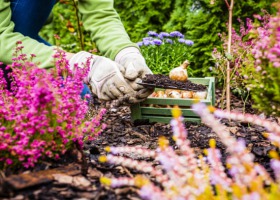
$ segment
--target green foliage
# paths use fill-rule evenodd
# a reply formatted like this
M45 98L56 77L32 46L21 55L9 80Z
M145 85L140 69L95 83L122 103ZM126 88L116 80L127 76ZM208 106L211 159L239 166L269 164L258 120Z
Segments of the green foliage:
M280 114L280 85L279 87L280 79L280 72L279 68L276 68L271 65L273 64L268 64L270 65L265 66L263 70L264 73L260 73L262 72L257 73L255 72L253 76L255 78L248 80L251 84L252 88L251 95L252 93L252 98L254 101L254 107L261 111L266 113L267 114L271 114L279 116Z
M224 1L225 0L216 0L215 4L211 5L209 0L177 0L175 8L172 13L170 19L163 29L168 31L176 27L177 30L185 32L186 36L194 41L194 45L190 52L194 58L194 73L198 75L210 75L209 67L215 66L211 57L211 53L214 47L221 46L220 38L218 37L218 33L227 32L226 24L228 21L228 10ZM247 1L239 1L235 2L233 12L233 26L238 29L239 25L238 18L244 21L247 17L251 18L254 14L261 13L263 8L269 12L273 12L276 10L270 5L277 0L270 0L266 1L262 0L251 0Z
M129 1L125 0L115 0L114 5L125 27L133 42L139 41L145 36L148 31L165 31L170 32L176 30L184 33L187 38L193 40L194 44L189 53L193 56L193 62L192 66L195 76L207 76L214 75L209 71L209 67L214 67L215 64L211 57L214 47L223 47L217 33L227 32L226 24L228 21L228 10L224 0L215 0L215 4L211 5L209 0L133 0ZM73 0L70 0L56 5L53 11L53 21L42 30L41 34L49 43L56 44L53 35L57 34L61 37L60 44L66 51L75 52L81 50L80 40L78 38L78 26L75 11L73 4ZM261 13L263 8L270 13L276 10L270 5L277 0L249 0L247 1L236 1L234 5L233 14L233 25L238 30L239 25L238 18L244 21L247 17L251 18L253 14ZM85 32L81 26L84 37L83 39L85 50L93 50L95 47L91 41L89 35Z
M130 36L133 41L139 41L143 37L144 37L147 32L151 30L156 31L161 31L164 24L170 19L170 15L174 9L174 4L176 0L133 0L129 1L125 0L115 0L115 8L119 14L126 29Z
M52 14L50 17L50 23L45 26L39 34L47 41L53 45L57 45L62 47L65 50L69 52L77 52L83 50L82 45L83 44L85 50L89 51L94 49L95 47L94 43L90 39L89 33L85 32L81 22L78 27L78 21L76 13L76 9L74 4L74 0L67 1L62 1L56 4L53 9ZM61 38L58 42L53 35L57 35ZM79 27L83 36L80 39L79 32ZM80 15L79 18L80 20Z

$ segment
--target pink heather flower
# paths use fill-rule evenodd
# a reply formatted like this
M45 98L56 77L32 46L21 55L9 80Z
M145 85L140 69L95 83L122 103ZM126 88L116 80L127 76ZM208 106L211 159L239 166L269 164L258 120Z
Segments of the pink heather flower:
M87 99L89 99L91 97L90 94L86 94L85 97Z
M7 157L6 162L9 166L10 165L13 163L12 159L8 158Z
M257 192L253 192L249 194L247 194L242 196L242 200L261 200L262 199L259 193L256 191Z
M271 167L273 170L278 183L280 183L280 161L275 159L272 159L270 162Z
M75 69L75 73L69 70L69 63L65 58L65 51L58 50L54 57L56 58L56 67L48 70L38 68L35 64L27 60L26 55L21 52L23 48L17 45L15 61L9 67L13 69L10 75L13 79L11 87L11 92L5 89L6 83L3 79L3 71L0 69L0 87L1 91L0 100L0 136L1 140L0 151L0 160L4 160L8 164L12 155L14 160L21 163L26 168L34 166L42 156L53 157L57 158L76 143L82 148L84 140L88 135L91 138L96 138L106 125L101 125L100 121L106 110L102 110L100 115L93 119L95 123L87 124L87 132L83 132L85 118L88 108L87 102L80 98L80 94L83 87L83 80L88 72L88 67ZM21 41L16 44L20 45Z

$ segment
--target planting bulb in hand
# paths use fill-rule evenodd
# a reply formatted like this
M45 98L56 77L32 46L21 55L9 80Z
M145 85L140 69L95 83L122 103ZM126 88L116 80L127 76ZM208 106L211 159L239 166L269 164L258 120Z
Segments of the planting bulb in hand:
M186 82L188 78L187 70L188 64L189 66L189 61L187 60L183 62L183 64L179 65L181 66L175 68L171 70L169 74L169 78L172 80L184 82Z

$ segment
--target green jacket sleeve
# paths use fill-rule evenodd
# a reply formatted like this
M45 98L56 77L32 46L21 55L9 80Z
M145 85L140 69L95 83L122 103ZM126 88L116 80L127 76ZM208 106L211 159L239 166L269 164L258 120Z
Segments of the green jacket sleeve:
M80 13L82 14L82 19L85 30L89 31L92 39L95 43L97 47L101 54L113 60L118 52L123 49L127 47L134 47L139 48L135 43L131 42L129 37L124 28L119 16L114 8L114 0L79 0L78 8Z
M50 47L44 44L40 43L33 39L26 37L19 33L14 31L14 24L11 20L11 16L10 1L8 0L0 0L0 61L6 64L11 64L14 51L17 41L21 41L23 47L24 45L23 53L27 54L28 57L30 54L34 54L37 56L32 60L36 63L38 63L38 67L43 68L48 68L54 66L54 60L52 56L55 52L54 47Z

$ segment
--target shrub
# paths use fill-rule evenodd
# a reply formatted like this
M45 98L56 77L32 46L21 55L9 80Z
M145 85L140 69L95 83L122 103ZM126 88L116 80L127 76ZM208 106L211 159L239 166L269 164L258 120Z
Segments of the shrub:
M253 100L255 104L254 106L267 114L280 115L280 85L279 87L280 79L280 22L280 5L278 2L278 11L276 16L270 18L269 22L266 27L261 27L257 28L257 40L256 44L253 49L252 52L256 60L255 64L255 68L252 69L252 74L250 74L252 78L247 80L248 87L250 88Z
M30 60L22 51L21 42L18 42L16 56L12 64L7 67L13 68L10 76L12 80L11 90L6 90L6 83L3 77L3 71L0 69L0 88L1 92L0 97L0 169L22 165L27 168L32 167L41 159L48 158L53 158L58 159L61 154L74 147L83 148L83 140L93 140L106 127L100 121L105 111L104 109L95 117L88 121L84 120L88 108L88 104L86 100L81 99L80 95L83 85L83 78L87 73L88 68L76 68L74 73L68 69L68 62L65 58L64 52L58 50L55 56L55 68L47 70L38 68L35 63L32 63L32 59L35 55L32 54Z
M212 52L215 47L222 45L218 33L227 32L226 25L228 21L228 11L224 0L214 0L215 4L210 4L210 0L176 0L175 8L172 12L170 20L163 26L163 31L168 31L176 29L186 34L187 37L194 41L194 46L190 50L190 52L193 56L193 72L196 76L207 75L205 76L212 74L208 67L214 67L214 63L212 59ZM233 14L233 26L238 32L239 23L238 19L244 22L254 14L261 14L264 9L269 13L275 13L275 8L271 4L278 1L274 0L264 1L266 0L258 0L256 1L239 1L234 3Z
M280 101L279 84L280 64L279 31L280 9L274 17L266 13L263 16L255 15L255 20L247 19L246 28L241 21L240 32L233 30L232 35L232 52L230 56L226 54L226 48L227 38L226 34L220 34L223 42L223 49L220 50L214 49L213 54L216 66L213 70L220 79L225 81L226 65L226 61L230 59L231 65L231 83L232 91L243 97L250 93L254 103L253 107L267 114L280 115Z
M226 166L222 163L220 150L216 148L215 140L209 140L210 147L205 152L206 156L196 156L193 149L190 146L190 142L187 138L187 134L179 108L173 108L173 115L174 119L171 122L173 133L173 138L178 148L176 151L168 144L168 140L164 138L159 138L159 147L155 150L151 150L139 147L107 147L106 151L111 153L98 159L102 162L107 162L113 164L126 166L151 175L151 180L144 175L140 175L130 178L123 177L117 178L111 178L101 177L100 182L111 187L132 186L139 187L139 195L144 199L162 199L166 200L179 199L276 199L280 193L278 189L280 182L280 162L278 154L274 151L269 152L272 157L271 162L271 166L274 171L275 179L271 178L269 174L262 165L254 162L254 157L246 148L245 143L241 140L237 140L231 136L229 131L215 117L242 121L257 124L265 127L270 134L266 134L269 140L278 147L280 146L280 126L275 123L259 118L253 115L227 112L209 107L202 103L197 103L192 106L193 110L199 115L204 123L210 127L220 138L226 147L226 151L228 156L226 160ZM127 153L139 154L140 158L148 158L152 162L146 161L138 161L126 157ZM162 167L154 166L154 160L159 162ZM120 154L125 156L118 156Z
M144 37L138 44L144 57L146 60L147 64L152 71L156 74L168 74L170 71L172 69L179 66L181 64L186 60L191 60L192 58L189 52L189 50L193 44L193 41L185 39L183 34L178 31L174 31L169 33L163 32L157 33L153 31L148 31L148 37Z
M77 12L76 0L59 0L57 4L54 7L48 23L44 26L40 33L41 36L47 41L53 45L61 46L65 51L70 52L78 52L84 50L90 51L95 49L95 44L91 40L89 33L85 31L83 27L82 22L80 22L81 16ZM54 37L55 34L60 36L59 44L58 42Z
M117 10L126 29L130 36L133 41L137 41L141 40L149 30L161 31L164 24L170 19L170 15L175 7L175 0L148 0L150 1L134 0L129 1L123 0L115 0L114 2L116 10Z
M240 97L244 100L248 98L249 92L246 86L245 80L248 79L253 78L251 75L249 78L248 74L251 70L250 68L254 67L254 61L255 59L252 53L252 49L256 42L251 33L254 29L254 24L251 19L247 18L246 25L240 20L240 26L239 31L233 28L232 31L232 35L231 54L227 53L228 36L224 33L218 35L223 43L222 48L214 48L212 55L213 59L215 63L215 67L211 67L210 71L211 70L217 79L217 84L223 87L223 97L225 94L226 84L227 62L229 59L231 68L230 75L230 83L231 91L236 95Z

